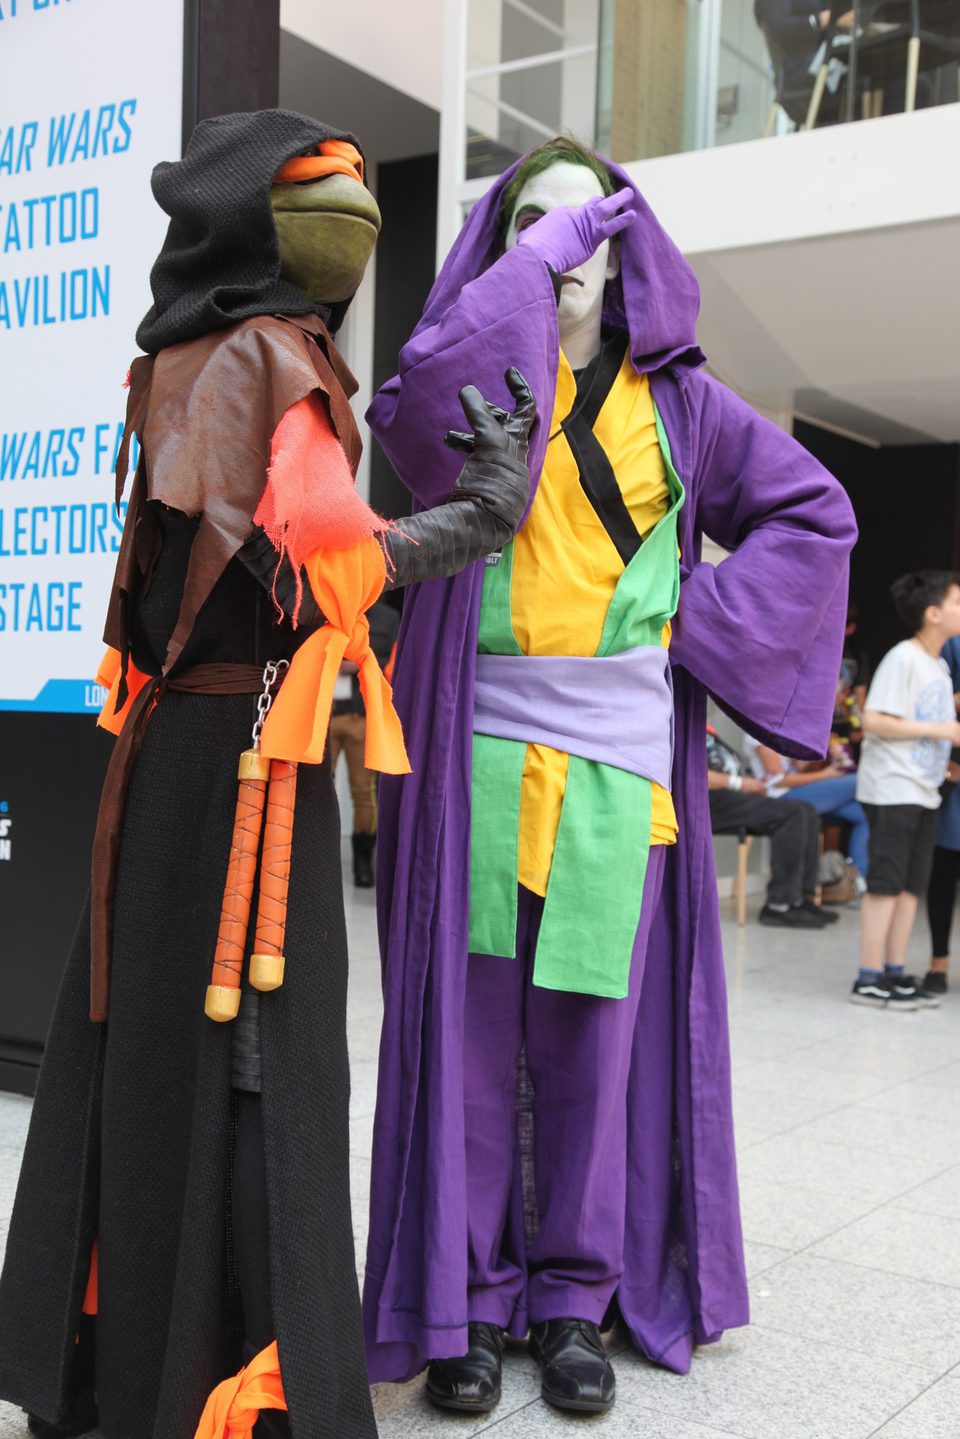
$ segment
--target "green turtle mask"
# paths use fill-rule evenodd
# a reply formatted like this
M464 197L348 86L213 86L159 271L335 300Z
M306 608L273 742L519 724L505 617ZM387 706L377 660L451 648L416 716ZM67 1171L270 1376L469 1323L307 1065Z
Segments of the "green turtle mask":
M360 284L381 227L381 216L374 197L359 180L340 172L317 179L293 183L275 183L271 189L271 201L278 238L282 277L299 287L311 301L330 304L352 298Z

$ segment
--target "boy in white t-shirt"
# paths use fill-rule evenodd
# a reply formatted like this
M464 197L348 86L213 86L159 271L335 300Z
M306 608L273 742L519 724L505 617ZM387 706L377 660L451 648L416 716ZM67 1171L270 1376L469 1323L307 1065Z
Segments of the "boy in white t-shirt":
M900 577L890 591L899 616L912 632L912 638L895 646L882 660L870 686L863 715L863 735L856 795L866 811L870 828L868 892L862 899L860 969L851 994L852 1002L895 1010L912 1010L940 1002L905 972L904 963L919 901L929 881L943 784L952 746L960 745L960 734L950 673L940 654L947 639L960 634L960 575L927 571Z

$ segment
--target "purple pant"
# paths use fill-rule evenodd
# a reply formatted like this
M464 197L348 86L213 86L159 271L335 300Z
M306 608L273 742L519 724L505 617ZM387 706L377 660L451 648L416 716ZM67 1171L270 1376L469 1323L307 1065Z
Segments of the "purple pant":
M531 981L543 900L520 887L516 959L470 954L467 978L464 1071L469 1262L469 1319L508 1327L515 1310L525 1311L530 1324L567 1316L600 1322L620 1282L623 1264L626 1170L626 1100L634 1031L651 918L658 902L665 850L659 845L650 850L640 925L634 949L628 997L618 1000L534 988ZM532 1157L535 1234L527 1244L520 1156L520 1130L524 1131L523 1151ZM532 1136L521 1099L518 1131L517 1064L523 1050L531 1086Z

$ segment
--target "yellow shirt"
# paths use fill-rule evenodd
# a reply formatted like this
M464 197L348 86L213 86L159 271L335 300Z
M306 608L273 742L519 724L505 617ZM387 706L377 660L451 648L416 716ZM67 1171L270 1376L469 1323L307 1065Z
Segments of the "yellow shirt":
M555 406L545 464L530 515L514 541L511 599L512 624L518 645L525 654L593 656L599 646L610 601L624 569L623 561L581 486L576 461L563 433L556 434L576 398L576 383L571 368L561 352ZM636 374L627 355L593 429L611 464L637 532L645 537L668 510L669 494L648 378ZM521 797L518 880L523 886L542 896L546 893L565 787L569 755L532 743L527 748ZM675 844L678 824L670 792L652 785L651 844ZM663 644L669 646L670 625L664 627Z

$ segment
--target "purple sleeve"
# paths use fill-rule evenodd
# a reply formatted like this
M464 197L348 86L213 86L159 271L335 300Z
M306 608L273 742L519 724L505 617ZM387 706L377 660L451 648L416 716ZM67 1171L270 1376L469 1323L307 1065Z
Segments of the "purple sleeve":
M699 488L693 524L732 553L719 566L698 562L683 580L670 657L690 672L743 729L782 754L813 759L826 752L835 697L848 599L848 557L857 536L851 506L841 486L804 448L713 379L697 373L686 385L694 425L694 470Z
M464 418L457 395L465 384L475 384L488 399L511 409L514 403L504 382L504 372L514 364L529 382L537 401L538 415L531 439L530 469L536 476L542 461L553 404L559 348L556 299L549 269L534 253L521 247L507 252L480 276L463 286L453 303L433 323L421 324L399 354L399 373L378 391L367 413L367 421L400 478L425 507L448 499L462 467L462 457L442 444L447 429L464 429Z

